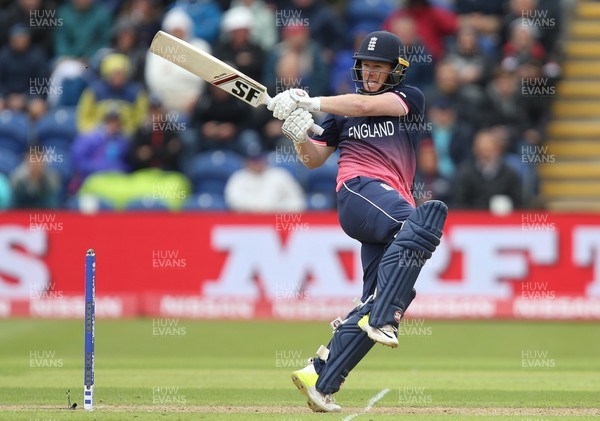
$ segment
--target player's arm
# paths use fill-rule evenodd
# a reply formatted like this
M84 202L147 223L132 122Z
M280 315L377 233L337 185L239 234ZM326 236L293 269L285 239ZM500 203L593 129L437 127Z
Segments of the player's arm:
M302 163L309 169L313 169L319 167L324 164L331 154L335 151L335 147L316 144L309 140L307 132L314 122L310 113L306 110L299 108L292 112L284 121L282 127L282 131L284 135L293 141L297 155Z
M311 99L320 101L320 111L333 114L352 117L369 116L403 116L408 113L408 109L401 99L394 93L388 92L383 94L371 96L354 94L350 94L327 97L311 98Z
M366 116L403 116L407 114L409 110L405 102L396 93L388 92L380 95L366 96L368 95L348 94L335 96L311 98L305 91L298 89L291 89L278 94L267 107L272 111L275 118L282 119L287 118L293 110L299 107L312 111L323 111L332 114L343 116L355 117Z

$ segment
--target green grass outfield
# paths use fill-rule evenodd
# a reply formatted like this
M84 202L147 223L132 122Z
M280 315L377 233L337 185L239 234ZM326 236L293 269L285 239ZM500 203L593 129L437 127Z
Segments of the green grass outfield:
M327 323L220 322L140 319L136 320L98 320L96 328L96 411L83 411L83 321L27 320L0 320L0 420L7 420L318 420L477 419L482 418L532 420L565 419L596 419L600 414L600 325L591 323L432 321L415 324L400 336L400 348L394 350L378 345L352 373L336 397L343 409L341 414L312 414L288 377L292 367L301 367L321 343L326 344L331 332ZM71 400L80 404L76 411L67 411L66 389L71 389ZM370 406L369 400L382 397Z

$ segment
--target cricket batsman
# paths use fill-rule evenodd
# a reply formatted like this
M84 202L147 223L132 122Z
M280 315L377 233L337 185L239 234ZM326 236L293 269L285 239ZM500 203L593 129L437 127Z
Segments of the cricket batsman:
M357 94L311 98L304 90L292 89L278 94L268 106L276 118L283 120L282 132L293 141L298 155L306 166L311 169L321 166L336 149L340 149L337 180L337 202L340 225L349 236L361 242L361 258L363 270L363 292L360 303L340 322L335 324L333 336L327 347L321 347L308 366L292 373L292 381L308 399L308 405L314 412L339 412L341 408L333 397L350 372L377 342L390 347L398 347L397 331L399 323L416 294L413 288L421 269L439 244L447 212L447 206L439 201L430 201L415 209L415 204L411 191L415 170L415 149L419 133L403 122L424 121L424 95L417 87L402 84L410 63L401 56L402 44L398 37L386 31L376 31L367 35L354 55L353 79L357 87ZM309 138L307 132L313 123L311 110L329 113L322 125L324 131L322 135Z

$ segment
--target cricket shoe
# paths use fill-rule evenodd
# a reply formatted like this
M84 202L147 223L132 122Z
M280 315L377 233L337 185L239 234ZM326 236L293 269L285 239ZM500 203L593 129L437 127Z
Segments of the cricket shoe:
M359 319L358 325L362 330L366 332L369 337L374 341L390 347L395 348L399 346L397 335L397 328L391 325L386 325L382 327L373 327L369 325L369 316L368 314Z
M302 394L303 393L308 399L307 403L310 409L314 412L341 412L341 406L335 404L335 399L329 394L323 394L316 389L316 383L318 379L318 375L314 368L314 366L311 362L309 365L302 369L293 372L291 376L293 382Z

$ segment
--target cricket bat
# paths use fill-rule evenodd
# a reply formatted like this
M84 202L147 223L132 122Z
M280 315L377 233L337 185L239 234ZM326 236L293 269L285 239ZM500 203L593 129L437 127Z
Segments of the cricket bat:
M271 99L265 86L254 80L236 69L213 56L178 38L163 31L158 31L150 46L150 51L184 69L255 107L269 104ZM322 135L323 129L314 123L311 129L315 134Z

